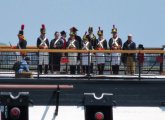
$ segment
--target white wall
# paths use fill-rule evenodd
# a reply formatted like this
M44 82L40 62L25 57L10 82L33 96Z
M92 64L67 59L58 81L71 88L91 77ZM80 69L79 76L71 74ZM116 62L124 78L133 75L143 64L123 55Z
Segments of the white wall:
M29 108L29 120L80 120L84 120L84 112L83 107L71 106L67 107L61 106L59 107L59 111L58 115L56 119L52 119L54 114L55 108L54 106L49 107L41 106L34 106ZM165 107L160 108L158 107L116 107L114 108L113 109L113 120L165 120Z

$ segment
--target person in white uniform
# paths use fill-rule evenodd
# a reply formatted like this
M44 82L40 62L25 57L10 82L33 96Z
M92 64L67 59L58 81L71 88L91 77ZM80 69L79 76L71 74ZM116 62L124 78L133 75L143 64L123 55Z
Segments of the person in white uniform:
M113 26L111 34L112 32L112 38L110 38L109 42L109 46L110 50L121 50L122 46L122 41L120 37L119 39L117 32L117 27L116 29L114 24ZM121 61L121 53L111 53L111 63L113 75L114 74L116 75L119 74L119 68Z
M97 35L98 33L98 39L96 40L96 44L95 49L98 50L103 51L107 49L107 42L105 38L104 40L103 34L103 30L100 30L100 26ZM101 52L97 53L96 54L96 62L98 67L99 75L104 74L103 71L104 73L105 59L105 53L99 53Z
M81 54L82 58L82 70L83 74L88 74L90 71L91 66L90 68L91 62L91 57L89 53L83 53ZM88 38L86 34L86 32L84 36L83 35L82 49L83 50L91 50L92 48L92 47L91 43L90 43Z
M70 52L72 53L68 53L68 56L70 68L70 74L76 74L76 70L77 60L78 53L76 52ZM72 50L77 50L79 47L78 41L77 41L75 36L77 35L73 32L70 32L70 37L67 43L67 49Z
M49 47L49 40L46 38L45 33L46 35L46 30L45 25L42 25L42 29L41 27L40 32L41 34L40 35L37 39L37 48L42 49L48 49ZM49 53L47 52L40 52L39 55L39 62L38 69L40 74L42 74L42 65L44 65L44 74L48 74L48 70L49 58Z

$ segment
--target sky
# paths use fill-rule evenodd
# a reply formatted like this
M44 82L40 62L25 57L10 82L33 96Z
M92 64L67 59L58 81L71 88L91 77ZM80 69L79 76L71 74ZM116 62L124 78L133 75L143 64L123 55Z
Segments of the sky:
M41 24L45 24L47 32L46 35L50 42L54 37L54 32L59 31L65 30L68 38L69 30L74 25L78 30L77 34L82 37L87 30L89 26L93 27L95 35L97 35L99 25L104 31L104 37L108 42L111 36L111 32L112 26L114 23L118 30L118 36L122 39L123 43L127 40L127 35L131 33L133 35L133 39L136 44L142 44L146 47L162 47L162 45L165 45L165 6L165 0L1 0L0 3L0 43L6 43L8 46L10 41L12 45L16 45L18 41L17 34L21 27L21 23L25 25L24 33L27 40L28 45L36 45L37 38L40 34Z

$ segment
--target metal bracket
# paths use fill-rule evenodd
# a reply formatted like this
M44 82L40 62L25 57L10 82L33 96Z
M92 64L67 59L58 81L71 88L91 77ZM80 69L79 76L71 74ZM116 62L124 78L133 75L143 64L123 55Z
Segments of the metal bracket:
M113 93L103 93L99 96L95 96L97 95L94 93L84 93L84 104L85 106L89 105L93 106L91 105L104 106L113 106L114 105L113 98Z
M29 100L29 92L0 92L0 97L1 99L0 100L3 105L24 105L28 106L29 103L33 104L31 103L33 102Z

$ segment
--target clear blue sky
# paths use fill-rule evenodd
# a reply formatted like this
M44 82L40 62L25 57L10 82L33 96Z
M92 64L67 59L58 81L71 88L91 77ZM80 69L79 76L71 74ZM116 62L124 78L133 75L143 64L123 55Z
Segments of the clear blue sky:
M28 45L36 45L36 40L39 35L41 24L45 23L47 30L47 37L51 40L55 31L66 30L68 34L70 27L75 26L78 28L78 35L82 36L90 25L94 27L94 33L96 34L99 25L104 31L104 36L108 41L111 36L111 28L114 23L118 29L118 33L124 43L126 40L129 33L133 34L134 40L137 44L142 43L146 47L162 47L165 43L165 6L165 0L1 0L0 5L0 22L0 43L4 43L9 44L9 40L12 44L16 44L18 41L17 35L20 28L21 24L25 24L25 36L28 42Z

